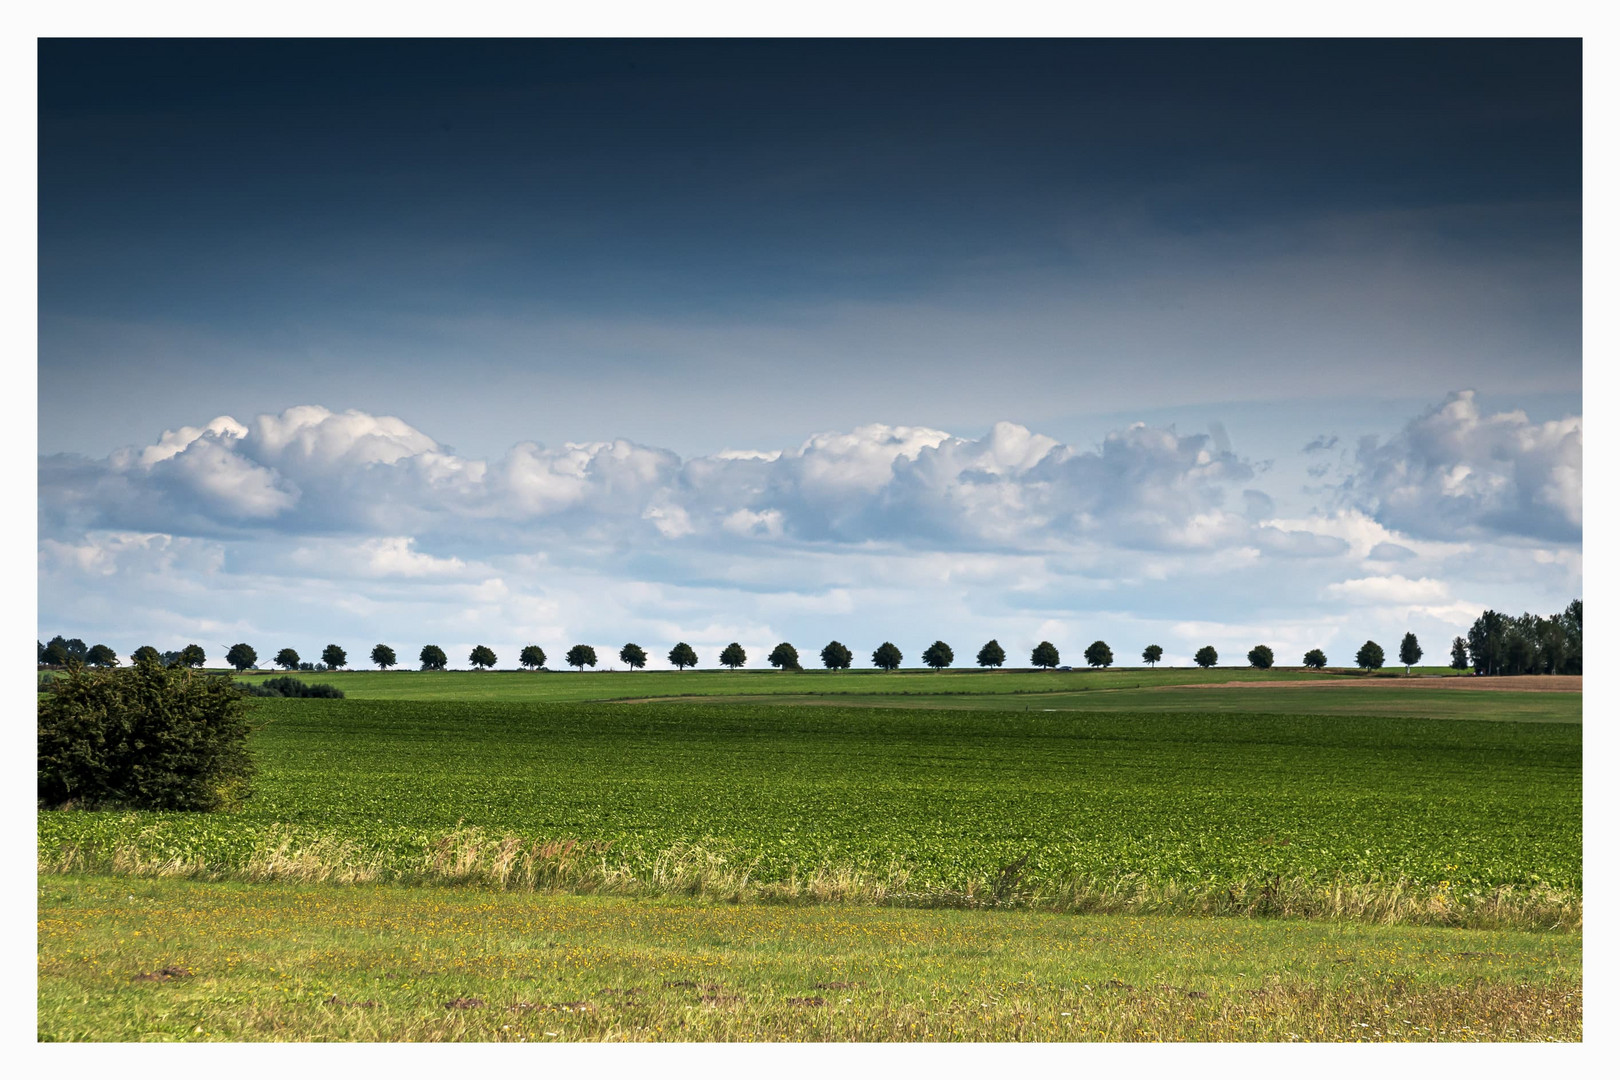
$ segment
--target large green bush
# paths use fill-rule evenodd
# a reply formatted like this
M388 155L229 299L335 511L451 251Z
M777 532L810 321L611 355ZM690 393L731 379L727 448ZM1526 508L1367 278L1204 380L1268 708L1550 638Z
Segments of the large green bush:
M94 670L75 668L57 680L38 704L38 800L44 808L70 807L205 811L229 807L247 796L254 768L245 743L250 730L243 696L228 676L206 675L180 667L167 668L147 659L128 669Z

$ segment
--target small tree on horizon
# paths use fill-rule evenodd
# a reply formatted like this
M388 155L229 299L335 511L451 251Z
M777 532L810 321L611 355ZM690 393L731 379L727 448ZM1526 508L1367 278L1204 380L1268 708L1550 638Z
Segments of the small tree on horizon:
M1207 645L1200 648L1194 655L1195 663L1201 668L1207 669L1214 666L1218 663L1218 653L1212 645Z
M293 648L282 648L276 655L273 662L277 666L285 670L296 670L300 663L300 656Z
M1304 666L1320 670L1326 667L1327 661L1325 654L1322 649L1316 648L1304 653L1303 662Z
M790 670L796 671L801 669L798 654L794 646L786 642L781 642L773 649L768 658L768 662L771 666L785 671Z
M996 639L991 639L977 652L976 663L981 667L998 668L1004 665L1006 658L1005 651Z
M1089 666L1094 667L1107 668L1112 665L1114 659L1110 648L1103 640L1096 640L1083 652Z
M669 651L668 658L669 662L679 670L683 670L689 667L696 667L698 663L698 658L692 647L684 642L679 642Z
M110 647L103 644L95 644L89 649L86 655L86 662L89 666L99 668L114 668L119 666L119 660L116 654Z
M820 652L820 658L826 670L844 670L850 667L852 660L852 652L838 640L832 640Z
M633 670L639 670L645 667L647 660L647 656L644 650L636 643L626 643L619 652L619 659Z
M1050 669L1059 666L1060 662L1059 652L1053 644L1047 641L1042 641L1031 651L1031 666L1044 669Z
M180 651L178 659L181 666L193 668L203 668L206 663L206 654L201 646L193 643L186 646Z
M523 648L520 653L519 662L522 667L536 670L544 666L546 661L546 655L541 647L531 644Z
M721 652L719 658L720 664L734 671L740 667L745 666L747 659L746 652L740 644L734 641L725 647Z
M322 652L322 662L326 664L329 670L338 670L347 665L346 651L336 644L328 644Z
M153 647L149 645L144 645L137 648L132 655L132 662L137 664L142 662L161 663L161 654Z
M392 648L384 644L378 643L372 650L370 656L371 661L380 669L385 671L390 667L397 665L397 656Z
M1368 671L1380 669L1384 666L1384 652L1381 646L1374 641L1368 640L1358 649L1355 659L1358 667Z
M1409 675L1411 666L1419 662L1423 653L1415 633L1408 631L1403 638L1399 650L1400 661L1406 666L1406 671Z
M1458 670L1465 670L1470 668L1467 651L1467 643L1465 639L1459 636L1454 638L1451 648L1451 668Z
M447 667L447 656L441 647L432 644L423 646L420 652L419 657L422 671L444 671Z
M569 666L575 667L582 673L585 667L595 667L597 663L595 648L589 645L577 644L570 648L566 656L566 661Z
M1274 654L1272 649L1265 645L1257 645L1247 653L1247 659L1252 667L1264 670L1272 667L1274 663Z
M891 642L885 641L872 653L872 663L877 667L885 671L893 671L901 665L903 658L901 651Z
M477 645L469 653L469 663L481 670L487 669L495 666L497 662L496 654L488 647L484 645Z
M252 668L257 668L257 655L255 650L249 645L245 643L238 643L231 646L227 652L225 658L226 662L239 672Z
M1142 659L1151 667L1161 660L1163 655L1163 650L1161 646L1154 644L1147 647L1143 650Z
M922 659L925 664L937 671L947 668L954 662L954 653L949 645L941 640L937 640L922 653Z

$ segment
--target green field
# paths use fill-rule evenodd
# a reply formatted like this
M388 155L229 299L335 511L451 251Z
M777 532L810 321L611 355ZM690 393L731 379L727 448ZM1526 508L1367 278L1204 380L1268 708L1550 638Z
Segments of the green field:
M374 700L529 702L628 701L654 699L715 704L758 701L794 704L1023 711L1056 710L1178 712L1212 712L1429 717L1434 718L1569 722L1581 720L1580 692L1506 693L1465 688L1469 678L1442 668L1416 668L1411 678L1393 671L1372 676L1344 670L1221 668L1113 669L1102 671L903 670L892 673L863 670L840 672L812 671L565 672L363 671L300 673L299 679L336 685L352 698ZM240 677L243 682L261 682L273 673L252 671ZM1253 688L1220 685L1231 682L1254 684Z
M225 1040L487 1040L515 1042L685 1040L1332 1040L1363 1041L1578 1040L1582 1037L1581 940L1575 935L1259 919L1063 915L1001 911L919 911L839 905L738 905L440 888L337 887L52 876L40 878L37 1029L40 1040L218 1041Z
M1577 900L1581 885L1580 725L1385 717L1193 712L1035 712L732 705L362 700L260 700L253 749L263 769L255 799L229 815L41 813L41 866L105 869L116 864L189 873L275 876L299 864L370 879L489 879L503 836L530 854L518 878L600 886L629 880L691 890L693 877L827 890L924 902L1045 902L1077 909L1135 905L1334 913L1333 889L1398 896L1411 917L1509 889L1522 898L1550 893ZM576 841L562 869L533 853L547 842ZM1568 925L1569 908L1525 917ZM1560 695L1494 693L1491 700Z

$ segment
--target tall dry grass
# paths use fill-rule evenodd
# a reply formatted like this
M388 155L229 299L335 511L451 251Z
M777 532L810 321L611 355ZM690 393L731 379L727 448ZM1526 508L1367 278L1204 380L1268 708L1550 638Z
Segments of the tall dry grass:
M400 860L347 839L286 828L272 829L237 866L154 852L143 846L140 834L101 849L66 846L38 856L41 874L90 873L262 882L435 884L552 892L689 897L728 903L837 903L926 907L1026 909L1076 913L1188 914L1313 919L1341 919L1378 924L1437 925L1487 929L1579 931L1584 923L1581 895L1542 887L1501 886L1487 892L1463 893L1404 880L1371 881L1268 878L1192 883L1146 874L1075 878L1056 886L1026 885L1017 863L956 890L914 887L905 866L898 861L881 871L824 865L773 880L757 880L752 866L719 845L680 843L646 858L628 858L608 846L569 839L534 840L462 827L429 841L417 858Z

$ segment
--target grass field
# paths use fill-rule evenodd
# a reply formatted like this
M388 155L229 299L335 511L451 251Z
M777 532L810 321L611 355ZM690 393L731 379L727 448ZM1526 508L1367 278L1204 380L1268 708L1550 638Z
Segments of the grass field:
M768 906L370 886L344 888L59 876L40 879L38 1033L42 1040L725 1040L1579 1040L1582 1035L1581 944L1578 936L1270 920L903 910L840 906Z
M1581 1037L1581 693L1495 691L1467 681L1290 672L1163 670L1072 672L305 673L346 690L345 700L254 699L257 794L237 811L209 815L60 811L39 813L40 1039L1577 1039Z
M1020 898L1082 908L1127 902L1168 906L1280 904L1280 888L1300 912L1316 910L1333 885L1396 891L1412 917L1502 889L1573 896L1580 891L1580 725L1388 718L1182 713L987 712L746 704L719 706L266 699L260 703L254 749L263 769L258 795L237 813L214 815L55 812L39 816L43 867L171 866L172 872L271 874L274 867L375 878L546 880L602 887L608 877L689 889L695 875L724 885L841 882L844 893L979 902ZM564 860L534 853L574 840Z
M299 674L305 681L331 683L356 699L477 702L676 701L714 704L739 702L1015 711L1057 710L1427 716L1433 718L1573 722L1581 720L1580 692L1512 694L1466 688L1472 680L1443 668L1416 668L1412 676L1390 671L1373 676L1342 670L1219 668L1118 669L1065 671L904 670L892 673L861 670L838 672L715 671L489 672L346 671ZM240 676L243 682L260 682L274 673L254 672Z

